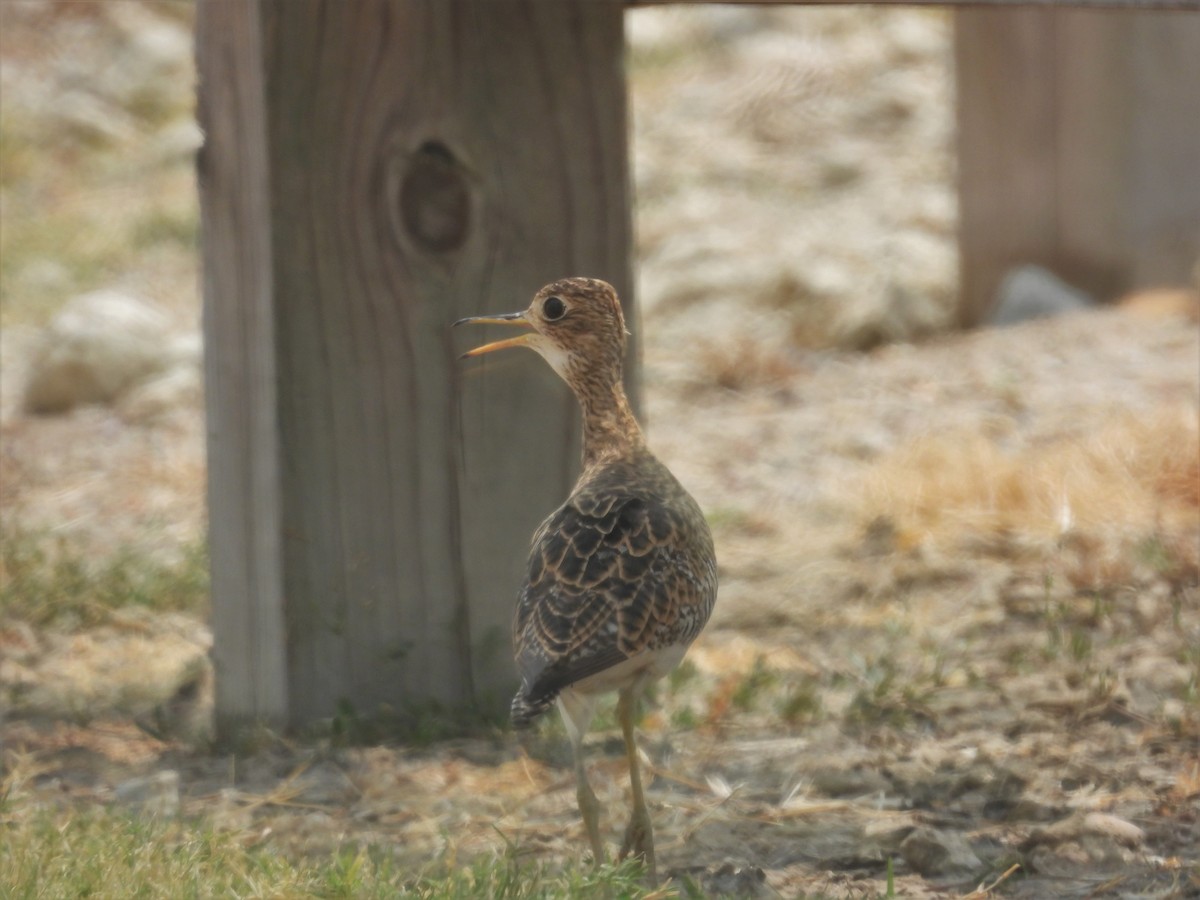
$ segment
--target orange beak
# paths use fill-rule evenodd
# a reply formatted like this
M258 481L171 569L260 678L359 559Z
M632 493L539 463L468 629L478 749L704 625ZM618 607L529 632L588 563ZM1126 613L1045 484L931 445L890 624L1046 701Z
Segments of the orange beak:
M532 326L526 318L524 312L516 312L497 316L485 316L464 318L453 323L454 327L466 324L498 324L523 327L532 330ZM476 356L511 347L527 345L536 334L531 331L519 336L489 343L463 353L460 359Z

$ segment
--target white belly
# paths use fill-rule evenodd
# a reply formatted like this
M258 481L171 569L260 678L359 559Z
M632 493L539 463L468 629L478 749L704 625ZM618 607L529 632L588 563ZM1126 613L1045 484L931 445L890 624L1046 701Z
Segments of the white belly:
M597 673L571 685L569 689L582 694L594 694L617 690L638 681L645 683L663 677L675 668L680 663L686 652L688 646L680 644L639 654L603 671Z
M686 652L688 645L680 644L658 650L644 652L612 667L573 684L558 695L557 703L573 745L578 749L593 717L599 694L631 686L639 689L646 683L665 676L679 664Z

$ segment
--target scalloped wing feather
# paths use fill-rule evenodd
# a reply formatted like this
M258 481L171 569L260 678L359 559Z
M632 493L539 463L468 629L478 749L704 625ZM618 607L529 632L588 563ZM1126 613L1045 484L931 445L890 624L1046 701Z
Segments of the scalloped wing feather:
M599 487L577 493L538 528L529 559L528 574L514 618L514 648L523 685L513 703L513 721L522 725L549 707L560 691L645 652L690 643L705 623L715 598L716 580L710 533L697 506L681 489L668 502L647 491ZM623 482L614 477L608 484Z

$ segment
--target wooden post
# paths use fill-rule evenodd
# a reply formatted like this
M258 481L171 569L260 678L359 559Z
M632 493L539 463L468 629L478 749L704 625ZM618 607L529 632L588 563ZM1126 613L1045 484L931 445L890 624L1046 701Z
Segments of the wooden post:
M956 12L962 296L963 324L975 324L986 315L1005 270L1021 263L1039 263L1103 301L1135 287L1190 283L1200 247L1200 16L1169 12L1020 9L971 9Z
M199 62L205 75L197 112L206 134L198 160L202 204L205 359L208 436L208 494L215 667L219 670L217 716L224 721L260 720L276 726L286 721L288 710L287 655L282 582L280 467L274 339L274 272L272 268L269 179L262 69L253 63L262 44L258 11L249 3L205 4L198 19ZM221 72L234 59L240 63Z
M459 316L523 308L539 285L564 275L587 274L611 280L628 303L633 296L621 4L527 0L239 0L202 0L198 11L199 115L207 137L201 160L209 427L211 549L218 725L224 735L252 720L297 725L333 714L346 700L362 715L427 706L506 706L513 680L508 626L531 530L568 492L579 461L574 400L532 353L459 364L455 356L482 335L452 335L448 326Z

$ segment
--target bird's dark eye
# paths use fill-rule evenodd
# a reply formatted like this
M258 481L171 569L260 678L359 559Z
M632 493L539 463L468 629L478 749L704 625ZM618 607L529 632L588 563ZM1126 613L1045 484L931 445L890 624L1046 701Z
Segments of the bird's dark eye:
M554 321L562 318L566 311L566 306L563 300L557 296L550 296L543 302L543 314L546 320L550 321Z

